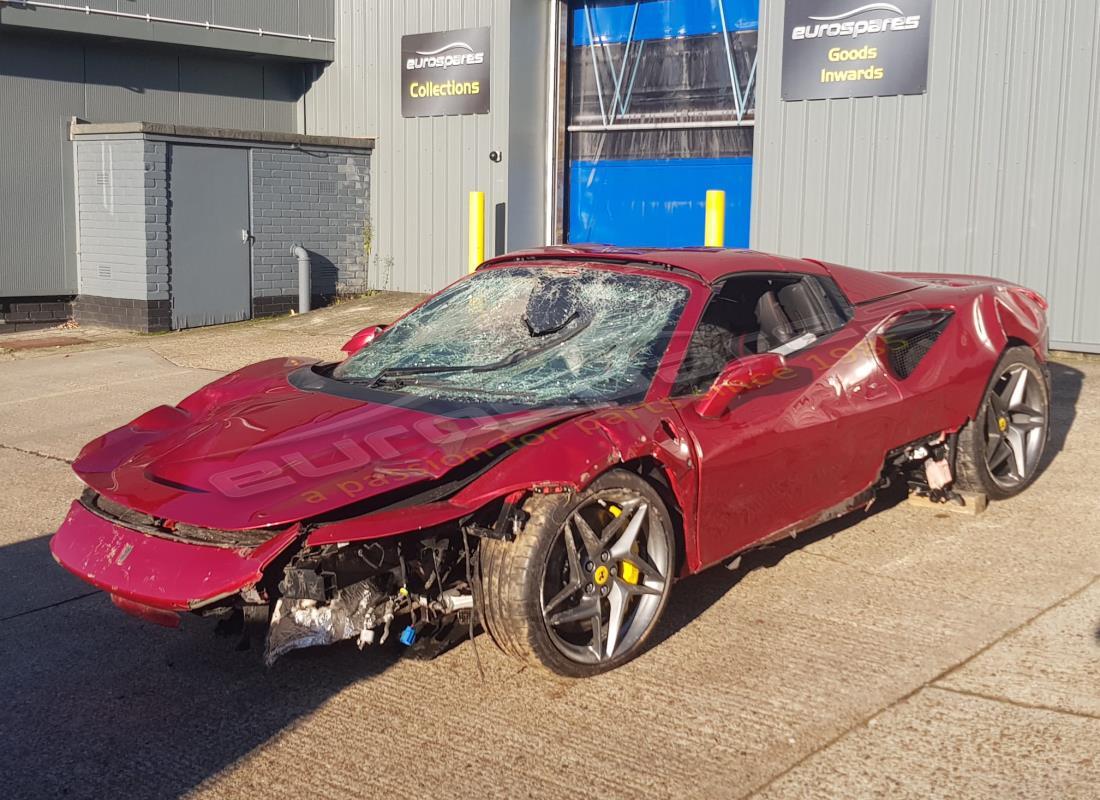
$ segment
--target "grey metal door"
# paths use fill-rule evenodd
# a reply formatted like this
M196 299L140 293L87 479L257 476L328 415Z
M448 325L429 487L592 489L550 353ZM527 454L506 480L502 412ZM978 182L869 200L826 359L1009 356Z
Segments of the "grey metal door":
M248 151L243 148L173 144L170 148L170 185L171 278L173 305L173 328L180 329L242 320L250 317L251 303Z

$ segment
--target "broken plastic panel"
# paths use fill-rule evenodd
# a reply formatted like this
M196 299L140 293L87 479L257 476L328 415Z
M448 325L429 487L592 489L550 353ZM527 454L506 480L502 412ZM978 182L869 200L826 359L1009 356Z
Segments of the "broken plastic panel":
M490 269L452 287L386 331L367 348L339 366L332 377L436 399L469 402L503 399L526 405L591 404L644 397L689 295L685 286L665 279L584 267L533 267Z

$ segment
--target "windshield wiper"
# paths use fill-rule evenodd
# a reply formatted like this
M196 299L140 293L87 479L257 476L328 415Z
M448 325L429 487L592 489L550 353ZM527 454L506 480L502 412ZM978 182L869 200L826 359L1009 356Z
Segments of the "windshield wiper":
M505 368L553 349L573 338L590 325L593 316L585 318L571 331L566 335L534 347L518 349L498 361L480 365L446 365L411 367L394 367L384 368L372 378L344 378L345 382L365 385L369 388L389 379L413 378L423 375L457 372L484 373Z

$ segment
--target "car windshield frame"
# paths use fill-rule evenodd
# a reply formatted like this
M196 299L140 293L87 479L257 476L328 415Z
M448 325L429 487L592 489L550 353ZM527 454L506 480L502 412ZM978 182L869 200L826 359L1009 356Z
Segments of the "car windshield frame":
M649 268L568 261L533 261L493 265L460 279L398 320L364 348L339 364L315 369L309 388L347 396L394 403L445 413L461 406L486 406L489 413L561 406L585 407L636 402L647 399L665 372L677 333L698 303L695 291L706 286L696 279ZM577 313L560 329L536 335L525 315L526 337L521 336L516 310L525 290L544 292L544 283L570 283L574 294L580 293ZM507 307L510 313L497 315L485 337L464 350L461 345L440 346L440 338L455 334L449 327L469 328L470 310L459 305L475 303L479 298L494 310ZM618 371L586 364L589 357L626 365ZM563 387L556 392L546 389L550 378ZM523 381L542 382L529 391ZM615 354L635 359L614 361ZM624 327L630 314L632 327Z

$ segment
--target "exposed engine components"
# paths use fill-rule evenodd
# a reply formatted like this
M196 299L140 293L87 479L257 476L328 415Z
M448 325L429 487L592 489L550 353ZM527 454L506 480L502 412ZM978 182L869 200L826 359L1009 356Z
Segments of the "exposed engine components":
M272 613L264 659L268 666L290 650L354 639L361 650L368 644L387 642L392 624L397 617L407 620L398 637L412 655L436 655L464 636L474 613L474 597L466 578L464 551L453 534L346 545L331 545L298 553L285 568L278 588L280 595Z

